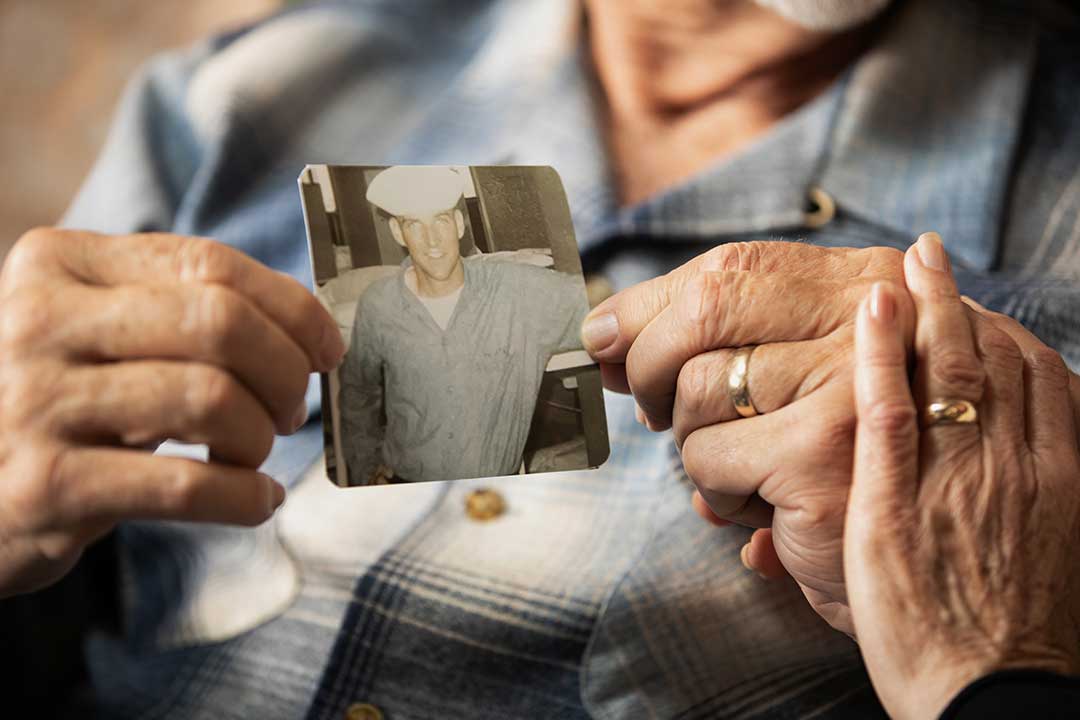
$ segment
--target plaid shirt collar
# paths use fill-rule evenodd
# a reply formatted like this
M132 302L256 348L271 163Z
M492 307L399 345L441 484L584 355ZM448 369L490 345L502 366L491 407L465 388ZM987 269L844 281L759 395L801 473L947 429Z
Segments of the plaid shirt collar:
M822 95L782 120L770 133L677 186L631 207L618 207L602 138L600 109L576 2L531 0L527 9L517 2L495 5L485 20L494 26L472 63L457 77L392 159L397 163L550 164L560 172L566 185L580 242L586 249L614 236L691 237L773 232L804 226L810 187L822 187L841 210L905 235L933 228L944 235L958 260L975 269L988 269L997 255L1008 172L1019 139L1027 88L1034 61L1035 27L1009 8L978 9L973 2L910 1L899 7L881 39ZM535 31L562 26L562 34Z

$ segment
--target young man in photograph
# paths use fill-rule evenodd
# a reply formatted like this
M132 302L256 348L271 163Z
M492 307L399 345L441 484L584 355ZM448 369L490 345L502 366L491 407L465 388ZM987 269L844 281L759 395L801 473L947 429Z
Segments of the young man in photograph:
M366 199L387 215L392 236L410 255L400 274L375 282L359 299L350 349L342 366L339 402L342 424L342 444L351 484L440 480L513 474L519 470L544 369L553 353L580 348L579 329L587 309L582 279L559 271L476 256L463 258L459 250L466 224L459 206L465 182L459 172L448 167L398 166L387 169L372 179Z

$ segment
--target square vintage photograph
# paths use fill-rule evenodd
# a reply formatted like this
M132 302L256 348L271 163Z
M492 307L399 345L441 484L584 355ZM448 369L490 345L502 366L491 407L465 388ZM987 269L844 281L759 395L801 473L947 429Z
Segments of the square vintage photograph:
M578 329L589 308L565 190L558 175L551 167L381 166L309 165L298 178L308 232L316 294L335 318L349 351L339 369L321 377L326 464L330 480L342 487L460 479L593 468L605 462L609 451L600 371L582 347Z

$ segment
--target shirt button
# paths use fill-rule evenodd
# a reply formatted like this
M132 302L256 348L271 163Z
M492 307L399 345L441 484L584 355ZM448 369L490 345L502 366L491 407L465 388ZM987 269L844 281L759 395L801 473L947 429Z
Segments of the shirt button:
M821 188L813 185L808 191L810 208L805 214L804 221L807 226L814 229L822 227L831 221L835 215L836 205L832 197Z
M497 518L505 512L506 504L502 496L496 491L484 488L472 491L466 496L465 505L467 516L476 521L487 521Z
M377 706L367 703L353 703L346 708L345 716L345 720L384 720L384 716Z

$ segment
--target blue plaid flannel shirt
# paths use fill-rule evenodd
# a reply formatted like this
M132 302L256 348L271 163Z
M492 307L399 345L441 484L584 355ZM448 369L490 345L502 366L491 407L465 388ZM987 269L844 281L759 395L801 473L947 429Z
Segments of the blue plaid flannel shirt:
M802 239L831 246L906 245L923 229L942 233L968 295L1018 318L1080 366L1080 43L1021 3L911 0L899 6L880 42L825 92L746 147L689 180L631 208L615 202L575 5L569 0L367 1L301 5L251 27L157 58L130 84L103 154L65 219L66 225L115 233L154 230L211 236L311 283L296 178L305 163L550 164L563 176L585 262L622 287L666 271L717 243L762 238ZM85 642L96 711L105 716L171 718L341 718L352 703L370 703L389 720L412 718L626 718L881 717L854 645L817 619L792 584L761 582L738 563L745 530L707 526L689 508L690 491L668 434L650 435L633 421L632 402L609 395L612 458L600 472L517 478L499 484L510 510L495 522L473 523L461 509L472 482L338 492L320 478L321 432L316 421L294 437L279 438L265 468L293 489L278 518L256 530L135 522L119 528L121 628L90 632ZM836 200L837 213L825 227L807 226L807 192L816 185Z

